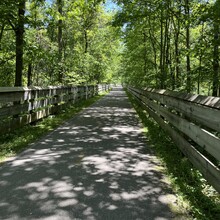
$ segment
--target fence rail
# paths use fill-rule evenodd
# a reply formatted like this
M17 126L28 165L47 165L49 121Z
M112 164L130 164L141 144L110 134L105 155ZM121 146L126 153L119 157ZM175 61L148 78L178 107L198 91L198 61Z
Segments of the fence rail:
M128 90L139 102L157 122L162 128L168 132L182 152L186 155L191 162L203 175L210 184L220 193L220 171L219 167L220 161L220 140L219 136L220 128L220 98L216 97L196 95L186 94L164 90L148 89L139 89L132 87L127 87Z
M0 87L0 134L4 134L27 124L32 123L38 120L48 116L52 114L55 114L69 105L92 97L96 95L100 92L110 90L110 85L106 84L104 85L76 86L63 86L53 87L53 86L42 88L44 87Z

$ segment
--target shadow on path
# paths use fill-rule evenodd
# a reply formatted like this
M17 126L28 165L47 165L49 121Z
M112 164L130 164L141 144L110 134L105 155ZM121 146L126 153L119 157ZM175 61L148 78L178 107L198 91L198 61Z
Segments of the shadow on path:
M105 97L86 109L64 125L42 139L14 159L0 167L0 219L45 219L52 220L81 219L120 220L139 219L159 220L172 219L173 215L169 207L169 203L175 203L176 197L171 194L168 186L165 182L163 174L157 169L160 165L155 156L148 148L135 112L132 108L124 91L120 87L116 87Z

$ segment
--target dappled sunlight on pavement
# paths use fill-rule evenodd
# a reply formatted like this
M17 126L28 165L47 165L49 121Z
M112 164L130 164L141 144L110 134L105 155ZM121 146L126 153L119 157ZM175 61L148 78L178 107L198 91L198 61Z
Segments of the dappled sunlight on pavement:
M148 146L135 113L123 90L119 87L114 89L108 95L76 116L71 120L34 144L18 156L0 167L0 219L45 219L49 220L84 219L117 220L128 219L149 219L158 220L173 219L174 215L171 211L170 204L174 205L177 199L172 193L161 170L161 166L158 160Z

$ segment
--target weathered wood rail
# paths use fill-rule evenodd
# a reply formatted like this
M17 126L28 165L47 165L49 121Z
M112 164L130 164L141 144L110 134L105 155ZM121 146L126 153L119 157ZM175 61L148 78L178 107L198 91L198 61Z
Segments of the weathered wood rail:
M0 87L0 134L4 134L22 126L32 123L38 120L58 112L62 109L66 108L69 104L73 104L78 102L92 97L96 95L102 91L106 91L110 89L110 85L107 84L103 85L77 86L66 86L52 87L52 86L43 88L41 87Z
M150 116L154 118L157 123L165 130L167 131L180 149L191 162L203 175L206 180L220 193L220 171L219 167L220 163L220 140L219 136L220 128L220 98L216 97L206 96L187 94L164 90L148 89L139 89L127 86L127 89L139 102L144 109L146 109Z

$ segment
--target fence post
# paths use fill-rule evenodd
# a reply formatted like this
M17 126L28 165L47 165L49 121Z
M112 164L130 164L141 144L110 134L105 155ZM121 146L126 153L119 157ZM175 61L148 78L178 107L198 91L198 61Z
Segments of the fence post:
M85 86L85 98L87 101L88 97L88 86Z

